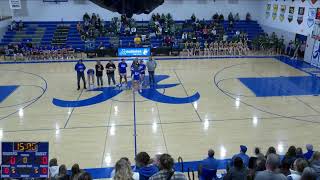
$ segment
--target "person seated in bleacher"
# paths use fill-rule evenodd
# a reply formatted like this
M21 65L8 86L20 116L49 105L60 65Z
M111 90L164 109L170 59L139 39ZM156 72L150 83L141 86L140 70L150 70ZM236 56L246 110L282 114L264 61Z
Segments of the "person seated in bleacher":
M160 157L160 171L149 178L149 180L167 180L165 179L172 180L187 180L186 176L182 173L180 172L174 171L174 159L168 154L162 154Z
M209 56L210 54L209 44L206 40L203 45L204 45L203 48L203 56Z
M202 168L204 168L212 170L218 170L219 166L219 162L218 160L214 158L215 152L213 149L209 149L208 152L208 157L202 160L198 168L198 171L200 175L202 172Z
M127 157L123 158L122 158L116 162L114 170L111 174L112 179L115 180L139 180L139 173L134 172L132 171L130 162Z
M68 175L67 168L64 164L63 164L59 166L58 173L54 178L56 180L70 180L70 175Z
M21 30L22 32L24 25L21 19L18 24L18 28L20 32Z
M251 16L249 12L246 14L246 21L251 21Z
M134 26L130 28L130 35L136 35L137 30L135 26Z
M219 19L219 23L223 22L224 21L224 17L223 14L220 14Z
M141 152L137 154L135 159L136 163L136 167L135 171L139 173L139 176L140 180L148 180L152 175L156 174L159 170L156 166L152 164L150 157L147 152Z
M236 13L235 18L234 16L234 21L238 22L239 20L240 22L240 18L239 13Z
M189 41L185 41L185 43L183 43L183 47L182 52L186 52L188 56L189 54L189 48L188 50L189 46Z
M246 180L248 178L249 172L248 168L245 165L242 159L243 158L237 157L234 159L234 163L233 168L232 166L224 177L223 179L226 180Z
M135 47L140 47L141 45L141 41L142 43L141 37L137 34L134 39L134 40Z
M232 158L232 162L231 165L235 164L234 163L234 161L236 157L240 157L243 161L244 166L246 166L247 168L249 161L249 157L246 153L247 151L247 147L243 145L240 145L240 152L239 154L235 154Z
M18 30L18 25L16 21L14 19L11 23L10 27L11 31Z
M228 16L228 20L229 22L232 21L233 23L234 19L233 14L230 12Z

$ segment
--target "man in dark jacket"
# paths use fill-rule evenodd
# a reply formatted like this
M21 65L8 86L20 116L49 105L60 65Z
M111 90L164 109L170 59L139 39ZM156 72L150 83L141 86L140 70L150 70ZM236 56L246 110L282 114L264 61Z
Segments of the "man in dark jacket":
M97 79L97 85L99 86L103 86L103 77L102 79L104 67L103 66L98 59L96 66L95 64L95 67Z
M80 59L75 66L75 70L77 73L77 82L78 88L77 90L81 89L80 88L80 79L84 80L83 81L84 87L85 90L86 88L86 82L84 73L86 68L81 59Z

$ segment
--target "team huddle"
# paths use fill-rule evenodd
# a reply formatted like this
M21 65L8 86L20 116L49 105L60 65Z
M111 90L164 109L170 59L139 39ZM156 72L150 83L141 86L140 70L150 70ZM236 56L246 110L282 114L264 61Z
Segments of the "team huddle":
M135 90L141 90L143 86L147 85L145 81L146 70L148 70L149 80L149 85L151 86L155 84L154 72L158 64L150 57L146 64L145 64L143 60L138 61L138 58L135 58L132 63L130 68L131 74L130 76L132 80L132 86L128 85L127 72L128 65L125 59L121 59L121 62L119 62L117 67L111 59L104 68L100 61L97 61L97 64L95 65L95 69L87 69L87 77L89 86L95 84L95 75L97 78L97 86L102 88L103 84L103 72L105 68L108 80L108 85L111 86L111 81L113 84L113 86L123 87L127 89L133 88ZM84 86L84 90L86 87L85 72L86 68L81 59L75 66L75 71L77 72L77 76L78 90L80 89L80 80L82 79ZM115 72L118 66L119 78L119 84L117 85L115 79Z
M217 41L209 43L206 40L203 44L203 47L200 46L202 45L198 42L194 43L191 41L187 41L184 45L184 46L183 52L187 52L188 56L191 56L200 55L201 50L203 50L203 54L204 56L227 55L245 55L249 52L249 48L246 41L237 41L239 42L233 41L228 42L226 41L221 41L219 42Z

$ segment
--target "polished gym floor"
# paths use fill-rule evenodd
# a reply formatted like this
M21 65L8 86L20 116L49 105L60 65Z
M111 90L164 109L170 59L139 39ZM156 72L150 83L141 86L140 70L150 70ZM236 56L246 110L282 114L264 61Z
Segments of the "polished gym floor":
M69 167L74 163L79 163L82 168L96 168L113 166L120 157L127 156L133 163L135 152L147 151L152 156L159 153L169 153L176 158L180 156L186 161L192 161L205 158L208 148L213 148L216 152L216 158L221 159L229 158L234 154L239 152L239 145L243 144L248 146L248 154L252 153L255 146L261 147L264 153L269 146L274 146L280 154L284 154L289 145L294 145L303 147L308 143L313 143L318 150L320 130L320 96L320 80L316 77L320 70L303 63L289 60L284 58L264 57L244 57L240 58L203 58L157 59L158 67L156 71L158 84L154 87L144 87L140 93L107 86L105 74L104 77L104 88L91 87L87 90L77 91L74 67L75 62L54 63L0 64L0 141L48 141L50 145L50 158L57 157L59 164L65 164ZM96 62L85 62L86 68L93 68Z

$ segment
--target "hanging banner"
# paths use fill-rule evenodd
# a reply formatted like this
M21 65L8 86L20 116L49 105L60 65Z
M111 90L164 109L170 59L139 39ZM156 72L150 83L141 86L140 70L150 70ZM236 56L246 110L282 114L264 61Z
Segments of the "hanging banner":
M309 8L308 15L307 24L310 29L314 24L315 22L315 18L317 13L317 9L315 8Z
M9 4L11 9L21 9L21 1L19 0L9 0Z
M279 18L282 23L285 18L286 6L286 5L281 5L280 12L280 14Z
M271 5L272 4L267 4L266 13L266 18L268 19L270 17Z
M289 8L288 21L291 22L292 22L294 13L295 7L291 7Z
M305 11L305 7L299 7L297 21L299 25L303 22L303 19Z
M274 21L277 17L278 9L278 4L274 4L273 7L273 11L272 18Z

